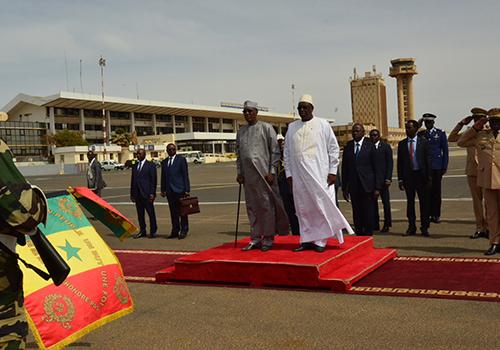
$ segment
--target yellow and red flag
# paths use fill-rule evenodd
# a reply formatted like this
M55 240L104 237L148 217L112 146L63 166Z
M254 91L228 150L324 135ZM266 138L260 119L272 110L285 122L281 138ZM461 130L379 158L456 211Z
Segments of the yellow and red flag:
M133 303L118 259L89 222L74 197L66 191L48 196L49 210L47 224L38 226L42 232L66 261L71 269L70 275L58 288L50 281L43 280L31 270L24 269L25 307L29 324L40 348L53 350L60 349L102 325L133 311ZM33 265L43 266L40 258L32 242L28 240L27 245L18 249L19 255Z

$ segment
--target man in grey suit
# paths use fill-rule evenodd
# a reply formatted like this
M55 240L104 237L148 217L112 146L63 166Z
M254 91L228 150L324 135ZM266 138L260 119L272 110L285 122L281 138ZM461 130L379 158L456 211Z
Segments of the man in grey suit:
M89 163L87 171L87 187L93 191L96 195L101 196L101 191L106 185L102 177L102 173L101 166L97 159L96 160L96 155L93 151L89 150L87 156Z

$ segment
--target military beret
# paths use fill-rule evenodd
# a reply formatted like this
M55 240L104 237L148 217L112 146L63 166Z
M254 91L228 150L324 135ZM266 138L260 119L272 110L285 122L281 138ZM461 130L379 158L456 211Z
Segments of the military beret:
M426 113L424 114L423 114L422 118L424 121L427 120L432 120L432 121L436 118L437 118L436 116L430 113Z
M487 113L490 118L500 118L500 108L493 108L489 110L488 113Z
M471 109L471 113L475 116L486 116L488 113L488 111L484 109L477 107Z

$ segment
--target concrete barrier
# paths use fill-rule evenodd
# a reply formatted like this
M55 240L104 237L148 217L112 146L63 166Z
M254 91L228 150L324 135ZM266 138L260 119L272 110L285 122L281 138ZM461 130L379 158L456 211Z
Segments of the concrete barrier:
M62 171L65 174L78 174L84 172L86 168L87 164L66 164L62 168L60 164L32 164L28 163L26 164L20 163L16 163L17 167L24 176L36 176L59 175Z

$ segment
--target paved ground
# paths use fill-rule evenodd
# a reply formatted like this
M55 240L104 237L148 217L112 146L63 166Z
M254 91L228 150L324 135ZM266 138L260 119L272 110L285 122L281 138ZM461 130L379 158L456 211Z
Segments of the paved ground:
M500 303L407 298L343 295L321 292L307 292L254 289L137 284L129 284L136 304L136 311L132 314L98 329L70 347L74 349L280 349L353 349L363 348L378 349L500 349L499 317ZM158 238L120 241L99 223L95 225L111 247L117 249L201 250L234 239L238 187L235 183L235 165L231 163L190 166L192 193L199 196L202 213L190 217L190 234L186 240L164 240L170 231L167 206L164 199L159 199L156 207L160 230ZM449 171L443 182L443 222L430 228L431 238L400 236L407 228L404 196L395 186L391 189L394 222L391 233L375 235L376 246L397 248L399 255L468 256L480 256L488 246L486 239L474 240L467 239L474 229L470 197L463 171L465 158L462 150L453 150ZM135 221L135 207L130 203L128 193L130 171L105 172L105 180L109 185L102 196ZM84 185L84 176L66 176L30 178L32 182L39 185L46 191ZM239 231L249 232L243 204ZM340 207L350 221L351 215L349 203L341 202ZM31 339L30 348L35 347Z

